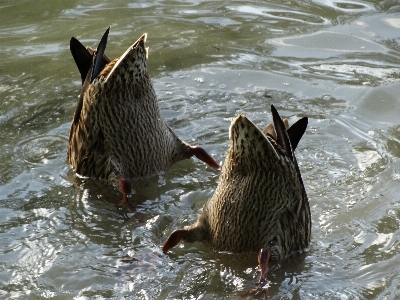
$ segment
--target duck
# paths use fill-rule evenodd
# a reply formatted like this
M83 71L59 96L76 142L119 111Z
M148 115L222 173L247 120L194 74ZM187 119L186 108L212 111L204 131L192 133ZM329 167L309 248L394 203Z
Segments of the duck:
M119 187L125 195L132 192L132 182L136 180L142 181L163 174L176 162L195 156L213 168L219 170L220 166L204 149L198 146L193 146L181 140L163 118L159 108L155 91L147 69L148 49L145 45L147 33L145 33L120 56L111 60L105 53L110 27L108 27L95 50L89 47L84 47L74 36L70 41L70 50L80 73L82 82L82 88L71 125L67 154L68 161L79 175L105 181Z
M271 104L273 124L268 124L264 130L260 129L242 113L232 123L229 130L230 146L223 164L217 187L213 195L205 204L195 223L172 232L162 247L162 251L166 253L181 241L189 243L196 242L203 242L215 250L235 253L252 252L258 252L260 272L260 282L266 282L265 273L268 267L268 261L279 261L285 259L294 253L303 251L309 246L311 234L311 216L308 198L297 161L294 152L307 127L308 117L303 117L290 127L287 120L282 120L276 108Z

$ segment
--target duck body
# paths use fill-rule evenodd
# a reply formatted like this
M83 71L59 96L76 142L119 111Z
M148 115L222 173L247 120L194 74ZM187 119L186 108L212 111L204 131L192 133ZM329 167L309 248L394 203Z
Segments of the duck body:
M85 49L75 38L71 39L70 48L81 74L83 85L82 90L71 127L68 150L68 160L78 174L115 183L122 178L143 178L155 176L165 171L175 162L196 155L217 169L219 165L201 148L191 146L178 138L162 117L157 101L157 97L147 70L147 60L148 50L145 46L146 34L142 35L122 56L111 60L104 54L109 28L104 35L96 51Z
M276 137L269 133L267 129L263 132L244 115L239 115L233 122L230 128L230 147L226 157L215 193L205 205L195 224L173 232L163 247L164 253L180 240L188 242L203 241L216 250L238 253L258 251L263 248L267 248L270 260L281 260L288 256L291 252L304 249L309 245L311 230L311 218L308 200L304 186L294 153L294 149L297 145L307 126L307 118L303 118L287 130L274 107L272 107Z

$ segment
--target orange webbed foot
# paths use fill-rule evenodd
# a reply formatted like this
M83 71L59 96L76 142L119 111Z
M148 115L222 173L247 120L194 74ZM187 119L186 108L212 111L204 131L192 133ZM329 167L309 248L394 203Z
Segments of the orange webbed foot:
M268 262L270 257L270 253L268 249L266 248L262 248L259 253L258 256L258 260L260 272L260 278L257 284L261 285L266 283L267 282L266 278L266 274L268 269Z
M121 177L118 182L118 185L122 192L122 199L119 204L120 206L125 205L128 201L128 194L131 194L132 192L131 182L128 178L124 177Z
M220 170L221 167L219 165L204 149L198 146L191 146L190 148L191 154L195 156L207 164L211 167L217 170Z
M184 229L178 229L171 233L167 240L162 247L162 249L163 253L167 253L169 249L173 248L176 245L183 239L185 238L187 231Z

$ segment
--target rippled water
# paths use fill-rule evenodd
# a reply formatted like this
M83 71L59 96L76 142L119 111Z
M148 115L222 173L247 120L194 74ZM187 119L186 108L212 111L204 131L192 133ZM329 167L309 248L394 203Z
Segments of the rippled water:
M109 2L58 1L42 2L28 1L1 1L0 62L0 133L0 298L74 298L193 299L236 298L252 289L258 276L256 256L214 252L199 243L179 246L167 255L161 253L160 246L172 230L194 221L206 200L212 195L219 175L195 159L178 163L160 180L136 192L131 199L135 212L118 206L119 192L99 183L77 177L65 161L70 124L80 90L80 77L69 51L69 39L74 36L94 48L106 27L112 25L107 51L110 58L119 55L144 32L148 32L149 70L154 82L163 115L183 140L202 146L219 161L223 162L228 146L228 130L231 120L239 113L244 113L261 127L272 121L268 108L273 103L281 114L293 122L303 116L309 116L309 127L297 150L297 156L310 201L313 225L311 246L303 257L272 265L268 273L269 287L263 293L273 299L395 299L400 297L400 188L400 74L400 7L397 1L231 1L193 1Z

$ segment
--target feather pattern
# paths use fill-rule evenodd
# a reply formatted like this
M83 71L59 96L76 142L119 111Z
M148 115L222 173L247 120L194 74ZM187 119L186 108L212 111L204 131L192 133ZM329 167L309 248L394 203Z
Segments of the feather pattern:
M309 244L311 232L311 218L308 200L301 176L293 150L291 140L298 142L303 134L307 125L307 118L303 118L287 130L276 109L272 106L271 110L273 115L276 138L269 134L265 134L244 115L239 115L233 122L230 128L230 146L224 162L216 191L210 200L204 205L203 210L196 223L185 228L181 234L182 240L187 242L204 241L216 250L229 251L236 253L258 251L262 248L267 248L273 261L283 259L293 251L305 249ZM163 247L165 252L174 244L169 244L167 240ZM270 126L267 132L271 132Z
M109 29L108 27L96 51L85 49L75 38L71 39L71 51L81 73L81 77L85 79L71 127L68 148L68 160L78 174L115 183L122 178L146 178L155 176L167 170L173 163L197 154L196 148L180 140L164 120L158 106L156 94L147 70L147 60L148 50L145 46L147 34L143 34L123 55L110 61L104 53ZM215 168L220 166L203 150L201 159ZM92 61L88 61L90 55Z

